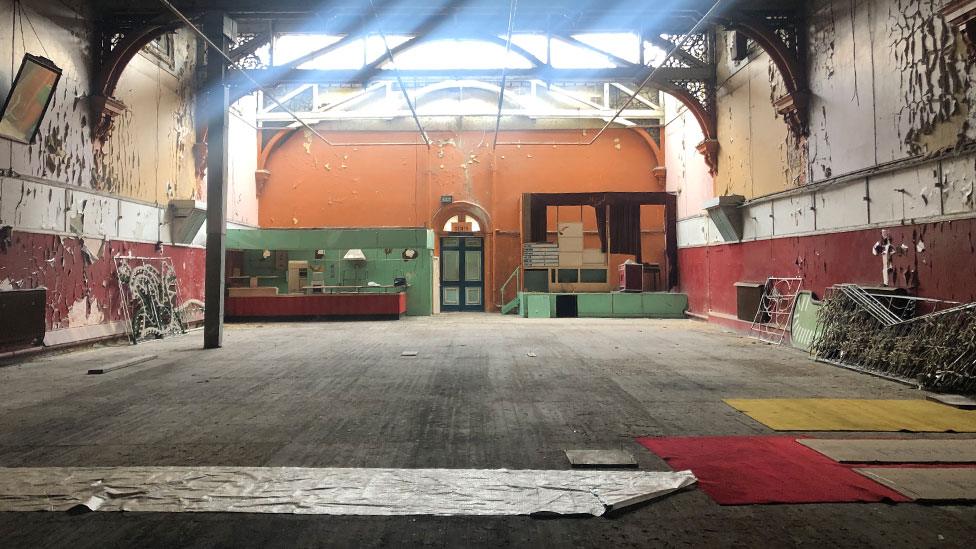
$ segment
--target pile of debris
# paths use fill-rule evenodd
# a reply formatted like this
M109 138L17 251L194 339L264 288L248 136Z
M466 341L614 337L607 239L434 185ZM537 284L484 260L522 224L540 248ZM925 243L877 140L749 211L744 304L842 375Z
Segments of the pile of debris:
M810 351L820 360L905 381L917 382L921 387L936 391L969 394L976 393L976 303L963 304L906 296L896 296L872 293L856 285L846 284L830 288L819 314L819 332Z

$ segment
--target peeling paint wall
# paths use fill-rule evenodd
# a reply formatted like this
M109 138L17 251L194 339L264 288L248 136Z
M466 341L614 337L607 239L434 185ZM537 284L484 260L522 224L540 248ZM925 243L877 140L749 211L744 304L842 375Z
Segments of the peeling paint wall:
M937 11L944 2L933 0L897 0L858 3L855 9L835 14L839 52L837 56L847 64L833 74L812 73L811 83L816 97L813 114L822 118L811 138L826 144L830 139L851 140L853 134L861 137L862 148L872 144L876 152L860 156L860 162L850 160L850 154L815 154L811 142L811 168L814 179L835 175L918 154L930 153L972 138L973 115L970 106L974 66L965 62L961 38L955 35ZM823 20L833 7L833 2L819 2L812 15L812 21ZM816 55L830 47L829 43L818 41L811 44L811 54ZM845 97L862 111L859 115L851 109L843 110ZM824 122L827 116L836 117L836 121Z
M5 98L25 52L50 58L64 71L47 114L41 124L36 143L31 146L0 140L0 149L7 149L6 160L0 155L0 169L11 169L17 173L84 187L91 187L93 160L90 131L86 130L90 117L86 98L92 73L92 39L87 8L82 2L67 2L63 5L38 1L25 1L20 3L22 10L15 10L13 0L0 0L0 24L4 30L0 37L0 89ZM52 23L56 17L60 25Z
M971 110L974 67L966 64L961 38L955 35L937 11L945 2L937 0L878 0L854 2L821 0L811 7L809 52L813 68L810 78L812 92L809 150L811 180L817 181L915 155L929 153L957 145L961 140L972 139L973 116Z
M668 168L666 190L678 194L678 219L700 215L705 202L714 197L712 178L702 155L698 152L697 147L704 139L699 123L692 113L677 100L670 96L664 95L665 127L663 131L663 150L665 158L665 164Z
M785 92L782 79L768 55L758 48L744 62L731 61L726 33L718 32L717 120L720 145L718 174L713 181L699 177L680 180L681 188L712 185L716 194L741 194L751 199L819 182L886 163L942 150L976 139L976 95L971 84L976 76L976 66L965 61L964 44L937 12L945 0L820 0L809 3L807 18L809 81L812 94L809 109L809 137L798 143L771 104Z
M196 45L186 30L174 35L175 58L172 66L143 51L124 70L115 94L128 108L117 120L112 135L103 146L92 142L91 85L96 69L94 17L88 2L80 0L23 0L18 8L12 0L0 0L0 98L6 97L25 52L49 58L64 71L34 144L24 145L0 139L0 226L12 227L11 243L0 254L0 277L4 288L48 287L47 319L48 343L65 343L90 337L122 333L123 325L113 255L132 253L143 256L171 255L175 261L185 299L200 299L203 293L204 252L199 247L171 246L168 201L172 198L200 198L191 149L195 141L192 86ZM249 156L255 155L253 141Z
M243 98L232 106L229 124L228 144L229 152L227 204L227 217L229 221L240 224L254 226L258 226L258 202L256 193L255 176L257 165L258 132L256 128L256 97L252 95Z
M139 53L125 69L114 95L128 107L116 120L115 127L109 139L95 154L92 186L97 189L149 202L164 204L170 199L199 198L192 151L196 138L194 128L192 92L196 47L189 30L183 29L173 34L174 64L170 66L146 52Z
M805 181L806 167L803 153L797 154L796 144L781 117L776 114L771 102L784 92L781 78L769 56L761 50L757 50L746 60L739 62L731 61L725 33L719 33L717 48L717 133L720 142L719 157L719 171L713 182L715 195L739 194L751 198L802 185ZM702 179L697 185L707 185L708 179Z
M865 229L840 233L822 234L804 237L771 239L732 244L683 248L679 250L682 290L689 294L689 311L722 320L734 317L736 310L735 281L763 281L770 276L802 276L804 288L822 297L827 286L840 283L855 283L867 286L882 286L882 258L872 254L872 248L881 238L881 229ZM891 285L911 289L913 293L925 297L965 302L976 301L976 292L972 272L976 219L971 218L888 228L892 243L897 251L891 260Z
M159 249L153 244L18 232L14 231L7 253L0 253L0 286L8 286L12 289L47 287L46 325L48 332L47 343L65 343L101 335L124 333L124 317L115 270L114 257L118 255L131 255L147 257L166 256L173 258L184 300L202 297L204 283L203 270L198 266L204 261L205 251L199 248L165 246Z
M697 174L687 179L673 161L688 161L668 154L669 189L713 189L717 193L739 193L752 200L743 207L744 241L724 244L707 217L690 212L678 225L683 289L691 295L692 311L722 317L735 312L734 281L803 275L807 287L821 293L826 286L843 282L883 285L881 262L869 249L884 228L910 251L892 258L895 271L887 282L928 297L963 300L976 299L976 284L970 267L976 259L973 236L976 213L976 110L976 67L966 60L963 42L937 13L945 0L817 0L806 4L807 60L811 93L809 137L798 143L792 141L784 121L773 116L772 100L782 94L782 82L764 52L753 52L748 61L737 65L728 60L726 43L719 43L718 137L721 148L718 174L714 182ZM669 131L667 143L681 140Z
M17 11L12 0L0 0L0 28L7 30L0 39L0 89L5 97L25 52L48 57L63 69L63 74L48 112L42 122L36 143L28 146L3 140L0 146L7 154L0 154L0 169L9 169L18 174L95 190L164 206L170 198L199 198L191 150L195 141L192 88L195 65L195 43L187 29L174 33L174 63L172 67L145 52L138 53L123 73L114 95L128 107L117 119L111 136L103 146L96 146L92 141L89 87L96 69L93 45L96 38L87 3L76 0L59 3L25 0Z

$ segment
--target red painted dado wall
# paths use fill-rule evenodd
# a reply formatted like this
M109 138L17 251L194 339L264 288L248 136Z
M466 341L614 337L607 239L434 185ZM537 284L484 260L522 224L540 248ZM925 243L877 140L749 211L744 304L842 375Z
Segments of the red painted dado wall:
M181 299L204 299L205 249L181 246L165 246L158 252L154 244L110 240L104 243L100 258L91 263L86 260L81 239L54 235L14 231L11 244L5 252L0 252L0 282L8 281L14 288L34 288L43 286L47 288L46 327L48 331L99 324L124 319L113 257L119 255L130 255L144 257L171 257L179 279ZM100 241L89 241L89 248L94 248ZM84 301L84 311L76 304L80 301ZM73 316L68 314L73 306L77 307Z
M656 168L664 164L659 147L644 130L613 129L606 132L591 146L558 144L590 140L596 130L500 132L498 145L493 151L491 131L431 132L432 147L405 145L382 146L374 143L413 142L419 138L415 132L324 132L332 143L373 143L354 146L331 146L302 131L280 134L273 149L262 154L262 167L271 173L259 196L259 218L261 227L428 227L440 232L446 219L440 197L450 195L456 203L471 203L487 214L490 219L479 219L486 231L486 299L490 311L500 286L521 261L520 238L521 223L520 200L523 193L626 191L644 192L665 190ZM643 260L664 265L664 207L644 207L642 211ZM573 207L559 208L559 220L581 220L592 233L587 238L587 247L599 247L594 209Z
M872 254L872 248L881 237L881 229L874 228L846 232L787 238L780 238L706 247L683 248L679 250L680 289L689 295L689 310L698 314L716 313L734 316L736 311L736 295L734 283L740 281L762 282L769 277L802 276L804 289L811 290L821 298L826 287L840 283L855 283L867 286L882 286L882 258ZM976 301L976 218L886 228L896 248L905 243L907 250L892 257L892 264L896 272L891 285L907 289L915 284L907 280L917 273L917 296L963 302ZM918 252L918 241L924 242L924 251Z

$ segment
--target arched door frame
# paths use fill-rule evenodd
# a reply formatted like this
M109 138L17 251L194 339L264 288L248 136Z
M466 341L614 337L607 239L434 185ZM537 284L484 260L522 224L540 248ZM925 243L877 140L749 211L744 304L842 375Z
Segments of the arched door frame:
M457 215L463 215L471 217L478 221L481 231L475 234L483 237L484 261L484 283L483 302L485 311L493 311L498 305L496 301L494 282L494 265L495 245L491 217L485 209L476 203L468 201L458 201L444 205L433 214L431 221L435 236L435 252L440 257L440 237L445 235L444 227L448 220Z

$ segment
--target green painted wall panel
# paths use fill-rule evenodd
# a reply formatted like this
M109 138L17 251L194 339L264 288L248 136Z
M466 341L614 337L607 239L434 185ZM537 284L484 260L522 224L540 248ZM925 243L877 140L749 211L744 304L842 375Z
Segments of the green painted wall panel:
M434 249L434 231L421 228L397 228L395 229L227 229L227 249L286 250L298 250L372 248L380 249L395 248Z
M612 301L611 294L601 294L596 293L592 294L579 294L577 298L578 316L582 318L603 318L612 316Z
M252 276L274 276L278 278L261 280L259 284L278 287L280 293L287 293L287 271L275 269L274 255L267 259L263 258L263 250L287 250L288 260L307 260L311 269L325 272L325 286L349 285L365 286L371 281L381 285L390 285L396 277L407 279L407 314L413 316L432 315L433 250L427 247L431 243L424 234L433 232L425 229L329 230L261 230L228 230L228 249L244 250L244 274ZM341 260L349 248L361 248L367 259L365 264ZM402 254L408 248L418 251L417 259L404 260ZM362 292L385 292L390 290L378 288L363 288ZM315 250L325 249L324 259L315 259Z
M643 303L641 293L612 293L612 312L614 317L639 317L643 316Z
M671 293L581 293L575 294L577 298L578 316L582 318L611 318L615 317L632 318L684 318L688 303L686 294ZM521 306L520 313L522 317L543 318L556 318L556 296L561 294L535 293L520 292L519 297ZM544 313L548 308L548 316Z
M526 294L527 308L527 318L550 318L554 315L552 310L554 307L553 300L549 294Z

